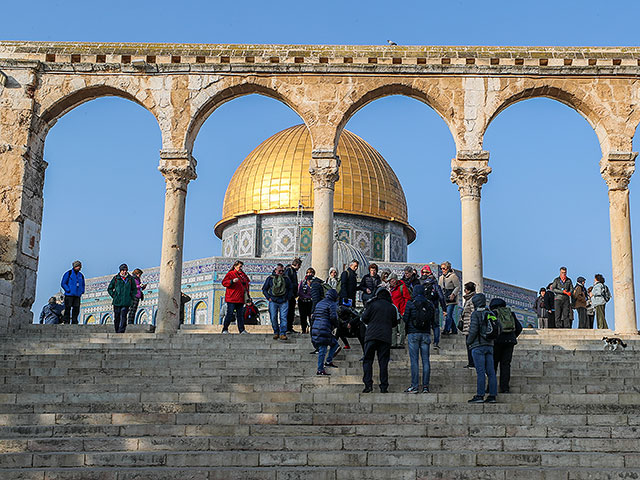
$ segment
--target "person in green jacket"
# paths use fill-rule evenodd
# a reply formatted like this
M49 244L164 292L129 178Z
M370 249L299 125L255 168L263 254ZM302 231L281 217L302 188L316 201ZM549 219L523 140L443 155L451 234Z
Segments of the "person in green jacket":
M127 325L127 315L130 307L137 293L137 286L135 281L132 276L128 274L128 267L125 263L119 266L119 273L114 276L108 287L108 292L112 299L112 303L114 310L114 326L116 333L124 333Z

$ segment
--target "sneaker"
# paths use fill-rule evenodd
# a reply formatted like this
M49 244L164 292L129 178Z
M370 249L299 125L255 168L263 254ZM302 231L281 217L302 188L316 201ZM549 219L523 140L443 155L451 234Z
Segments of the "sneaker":
M422 390L423 395L425 393L430 393L429 388L428 386L424 386Z
M334 368L338 368L338 366L332 362L325 362L325 366Z
M288 339L287 335L283 335L285 334L279 336L280 340L288 340Z
M495 396L488 395L484 403L497 403L497 400Z
M317 376L329 376L332 375L324 370L318 370L316 373Z
M274 334L273 337L274 340L278 340L280 336L278 335L280 334Z
M318 350L313 350L315 351L310 352L310 354L318 354Z
M350 345L346 345L342 348L344 348L344 350L349 350L351 349Z
M224 330L220 333L225 334L229 334L229 331L228 330Z
M433 349L437 351L441 350L440 349L439 345L437 344L433 346Z
M372 391L372 387L365 387L362 391L362 393L371 393Z
M419 391L417 387L414 387L412 386L408 388L403 392L406 393L415 394L419 393Z
M248 334L250 333L246 330L242 330L244 331L240 332L240 334Z
M475 395L473 398L468 401L468 403L484 403L484 398L483 396Z

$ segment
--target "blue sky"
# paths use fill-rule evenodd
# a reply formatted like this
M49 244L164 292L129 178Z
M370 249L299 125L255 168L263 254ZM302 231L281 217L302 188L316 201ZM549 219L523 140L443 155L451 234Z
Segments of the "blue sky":
M637 45L637 22L640 6L637 2L546 1L532 2L322 2L168 2L161 0L153 2L111 2L92 9L89 2L31 1L28 21L3 22L1 39L14 40L222 43L383 44L390 38L400 44L433 45ZM594 273L602 273L609 282L611 274L607 189L597 170L600 152L595 134L580 114L553 100L535 99L513 105L499 115L487 131L485 142L493 172L483 190L482 210L485 276L536 289L555 278L559 265L568 265L571 278L584 275L590 283ZM133 268L159 264L165 182L157 170L160 133L153 117L141 107L123 99L109 98L88 102L65 115L48 134L44 158L49 163L45 185L45 205L37 295L34 310L39 311L49 295L57 290L59 277L75 258L82 259L86 276L112 273L123 260ZM405 97L388 97L370 104L356 114L346 127L376 147L394 168L405 189L411 222L418 231L418 238L409 251L410 261L450 259L455 266L460 265L460 209L458 192L449 180L451 159L456 152L447 126L427 105ZM208 119L197 138L194 154L198 160L198 179L190 184L187 205L185 260L220 254L220 243L211 230L221 214L223 195L234 169L257 144L278 131L301 121L295 113L273 99L250 95L225 104ZM3 6L3 18L25 19L23 7L17 1ZM632 222L640 208L635 177L631 183ZM632 224L635 241L640 241L640 231Z

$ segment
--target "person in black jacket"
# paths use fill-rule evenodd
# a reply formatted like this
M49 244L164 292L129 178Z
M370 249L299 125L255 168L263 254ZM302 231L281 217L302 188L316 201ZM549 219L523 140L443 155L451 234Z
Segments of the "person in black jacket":
M548 316L547 321L548 325L547 328L556 328L555 319L555 294L551 289L553 284L548 284L544 298L544 307L547 311Z
M336 300L337 302L338 294L333 288L326 293L325 299L319 302L317 306L314 315L315 319L311 328L311 336L313 345L318 351L317 364L318 366L316 375L331 375L325 371L325 366L332 367L338 367L333 362L333 358L338 348L338 342L331 331L336 327L338 322ZM328 356L325 364L325 356L327 351L327 347L330 347Z
M407 303L403 319L406 325L407 338L409 347L409 352L411 367L411 386L405 390L405 393L410 393L415 394L419 393L419 374L418 361L420 356L422 360L422 393L429 393L430 368L429 351L429 346L431 342L430 334L435 315L435 309L432 303L424 295L424 287L419 284L415 284L413 291L414 298Z
M339 299L350 299L352 303L351 307L355 305L356 294L358 289L357 276L356 274L359 264L358 260L352 260L348 268L343 271L340 278L340 284L341 286L339 294Z
M378 273L378 265L372 262L369 266L369 273L363 276L358 289L362 291L362 303L366 306L367 302L374 297L378 287L381 283L381 279Z
M392 302L390 293L385 288L380 288L374 300L370 301L362 316L361 320L366 326L365 343L363 363L363 380L365 387L362 393L370 393L373 389L373 361L377 351L380 375L380 390L382 394L388 392L388 362L389 362L393 328L398 325L398 312Z
M496 313L497 318L500 318L498 314L498 309L506 309L511 316L514 322L514 331L504 331L504 324L502 332L494 342L494 351L493 355L495 372L498 373L498 366L500 366L499 389L499 393L509 393L510 375L511 361L514 347L517 343L517 338L521 333L523 328L513 312L509 310L504 300L499 298L495 298L491 300L489 307L492 312Z
M293 324L294 324L296 302L299 283L297 273L300 268L301 268L302 262L300 258L295 258L290 265L286 265L284 273L287 278L288 278L292 288L288 301L287 319L287 333L299 333L294 330Z

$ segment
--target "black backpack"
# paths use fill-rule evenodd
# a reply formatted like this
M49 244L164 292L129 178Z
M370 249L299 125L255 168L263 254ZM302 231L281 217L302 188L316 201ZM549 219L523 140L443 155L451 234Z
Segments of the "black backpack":
M431 328L435 314L435 310L432 303L429 300L415 304L416 310L416 316L413 322L416 329L423 331L427 331Z
M489 310L484 311L483 325L481 325L480 335L484 338L488 340L494 340L498 338L502 331L502 328L500 322L494 313Z

